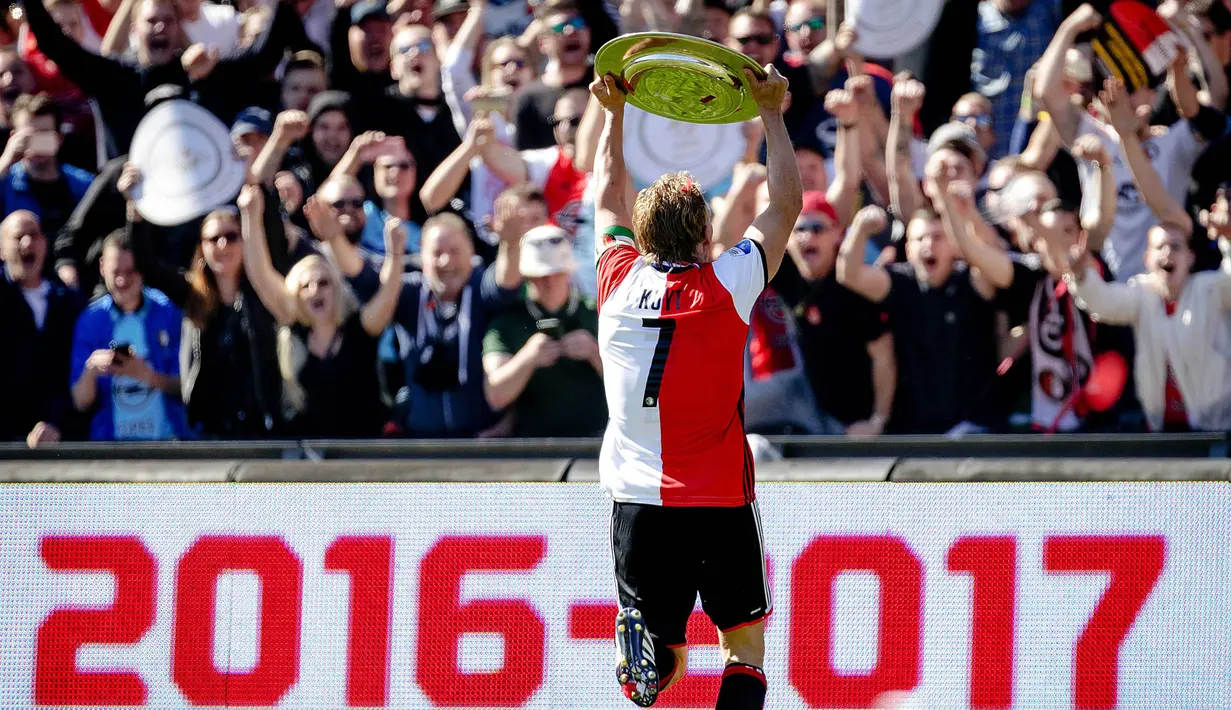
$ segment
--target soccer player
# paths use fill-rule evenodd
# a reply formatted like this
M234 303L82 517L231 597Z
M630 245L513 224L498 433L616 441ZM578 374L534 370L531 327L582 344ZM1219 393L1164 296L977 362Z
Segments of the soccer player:
M802 183L782 114L788 81L770 65L764 81L745 71L747 85L759 108L767 136L770 204L750 226L743 240L723 252L715 243L710 215L701 188L687 172L665 175L639 194L631 211L625 201L626 171L622 154L625 93L621 83L609 74L590 85L606 116L595 165L599 304L599 339L610 418L599 459L602 486L613 497L612 546L620 609L616 619L617 675L625 695L643 708L652 705L660 693L684 675L686 663L685 627L699 592L705 612L717 626L725 668L716 707L720 710L763 709L766 687L763 666L765 620L772 611L759 514L755 503L753 461L743 429L743 357L752 307L770 278L777 272L802 203Z

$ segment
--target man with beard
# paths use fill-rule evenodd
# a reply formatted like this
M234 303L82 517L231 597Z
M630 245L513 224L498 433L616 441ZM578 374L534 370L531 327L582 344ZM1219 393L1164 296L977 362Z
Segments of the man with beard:
M538 14L545 31L538 38L538 49L548 60L547 68L539 79L527 86L518 97L512 113L516 127L517 149L522 150L549 148L555 143L554 126L552 120L557 102L564 91L576 88L587 89L592 71L589 62L591 47L591 31L574 2L558 2L542 6Z
M418 438L453 437L485 437L493 435L495 419L485 397L482 358L482 340L494 314L517 299L522 280L519 268L521 235L527 230L521 220L510 220L496 228L501 240L495 261L489 266L474 266L474 248L464 221L453 213L443 213L430 218L422 228L422 272L406 274L394 321L405 337L399 353L403 365L405 386L396 398L404 407L398 416L407 435Z
M48 250L47 241L34 214L17 210L0 223L0 259L3 263L3 275L0 279L0 330L6 343L0 350L0 369L6 401L0 409L0 441L25 441L31 448L60 441L72 407L69 391L69 356L72 346L74 325L85 303L77 292L56 279L44 279L43 272Z
M411 25L397 30L390 48L392 75L396 83L379 96L357 96L363 105L362 114L371 127L390 136L400 136L415 159L421 175L430 175L461 143L450 109L445 103L441 80L441 68L429 30L421 25Z
M144 97L151 89L168 84L192 88L199 96L201 105L228 121L243 106L244 92L236 90L273 71L283 56L285 48L304 33L293 8L285 2L280 2L270 29L251 47L241 52L224 57L199 45L186 48L179 13L172 0L140 0L135 12L134 29L137 42L137 60L135 65L92 53L65 35L39 0L26 8L30 31L35 35L44 54L58 65L63 75L96 101L112 143L111 155L127 153L136 127L145 113Z
M330 85L332 89L347 91L357 95L371 93L378 94L391 84L389 53L393 32L393 25L383 0L352 0L339 4L331 29L331 56Z

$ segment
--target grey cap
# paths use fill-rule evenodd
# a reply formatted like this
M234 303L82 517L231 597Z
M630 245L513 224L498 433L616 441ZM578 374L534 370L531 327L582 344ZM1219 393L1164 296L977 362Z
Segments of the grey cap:
M960 122L948 122L938 127L932 134L928 142L928 155L930 156L943 147L955 147L973 157L977 156L986 163L987 157L975 131L971 126Z

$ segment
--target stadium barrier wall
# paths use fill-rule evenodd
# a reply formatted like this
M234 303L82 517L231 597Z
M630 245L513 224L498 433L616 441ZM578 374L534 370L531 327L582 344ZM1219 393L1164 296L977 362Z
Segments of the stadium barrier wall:
M613 710L631 707L615 687L610 637L615 610L608 537L610 506L594 484L475 483L45 484L0 485L0 708L53 706L389 708L467 707ZM767 627L768 708L869 708L900 690L912 710L1103 708L1206 710L1231 706L1231 609L1227 589L1231 487L1224 483L794 483L760 483L758 491L774 610ZM657 707L713 707L720 668L715 633L699 609L689 624L690 675L661 697Z

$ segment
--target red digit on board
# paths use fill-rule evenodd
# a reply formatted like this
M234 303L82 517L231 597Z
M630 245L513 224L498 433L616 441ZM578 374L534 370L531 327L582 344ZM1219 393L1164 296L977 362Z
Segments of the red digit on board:
M902 539L891 536L821 536L811 542L793 564L791 634L788 664L790 680L810 707L871 708L878 695L889 691L913 689L917 685L920 671L922 600L922 563ZM837 575L848 571L871 571L877 575L880 583L878 656L876 666L869 674L839 675L832 666L833 588Z
M389 636L393 541L389 536L374 537L341 537L330 546L325 555L325 570L347 572L351 575L347 679L347 704L353 707L382 707L387 703L389 675Z
M1044 567L1051 572L1110 572L1110 582L1076 644L1074 658L1074 706L1082 710L1115 707L1117 702L1117 676L1120 646L1161 574L1165 561L1165 539L1160 536L1061 536L1046 539L1044 549Z
M424 557L420 566L417 654L417 680L424 693L438 706L469 707L518 707L530 698L543 682L545 639L545 625L532 606L525 600L479 600L461 603L461 583L467 573L490 571L527 571L537 566L546 552L546 540L541 537L457 537L441 538ZM463 672L459 667L459 645L463 633L499 633L504 639L503 667L495 672Z
M38 630L33 697L37 705L80 705L113 706L144 705L147 688L137 673L129 671L85 672L76 670L76 655L82 645L95 643L128 644L137 643L153 623L155 608L156 568L155 560L137 537L46 537L41 542L42 558L49 569L59 571L109 571L115 578L114 602L107 608L63 608L52 611Z
M970 703L972 707L986 709L1012 707L1012 697L1016 564L1016 540L1012 537L971 537L957 540L949 550L947 563L951 572L968 573L973 577Z
M266 706L276 704L296 681L299 662L302 567L299 560L280 537L203 536L194 543L180 560L178 570L173 651L173 679L190 703L211 706ZM256 667L249 672L238 673L216 668L213 659L216 583L218 576L227 571L253 571L259 577L261 589L259 642Z

